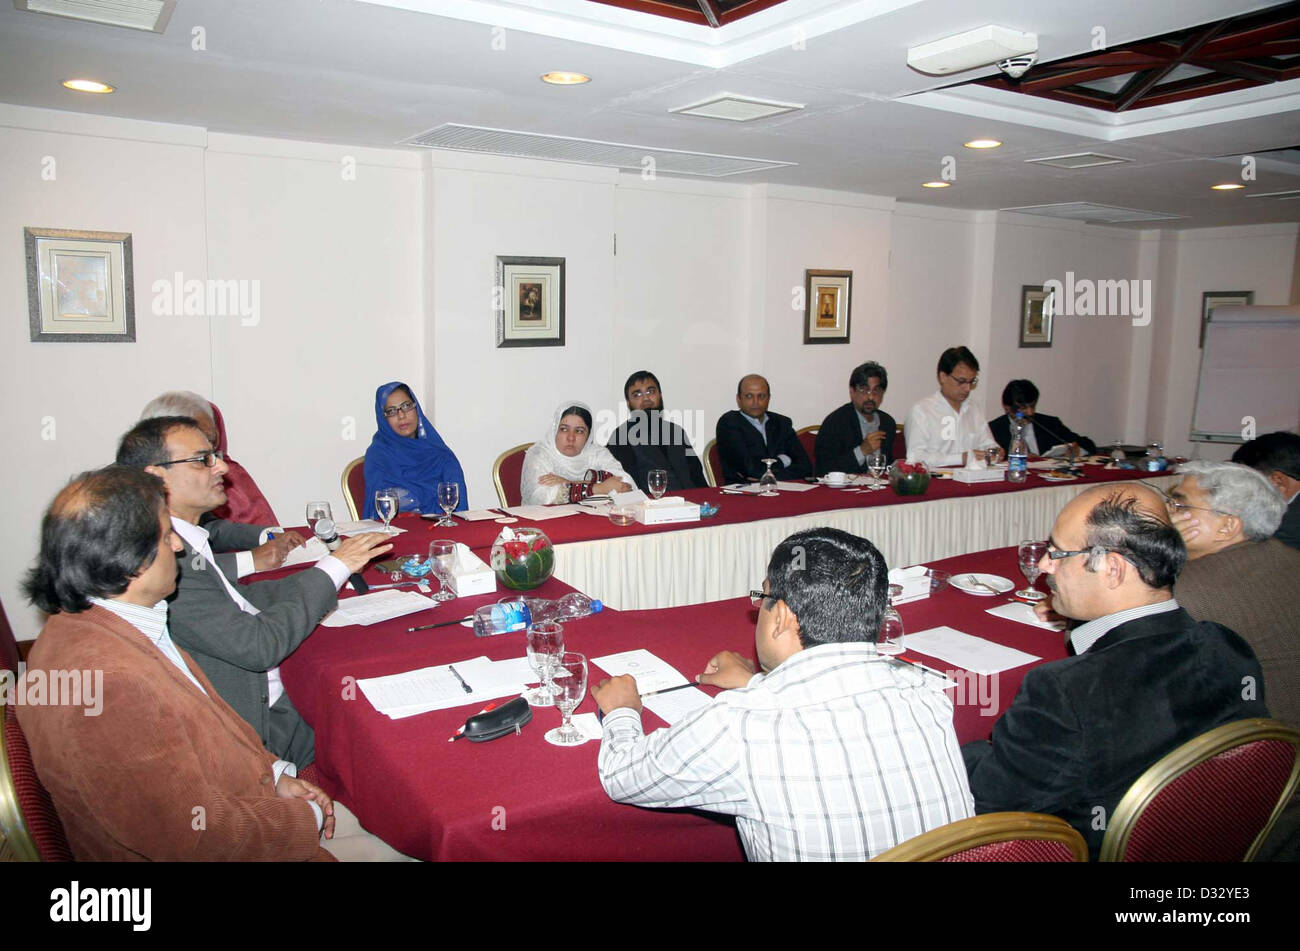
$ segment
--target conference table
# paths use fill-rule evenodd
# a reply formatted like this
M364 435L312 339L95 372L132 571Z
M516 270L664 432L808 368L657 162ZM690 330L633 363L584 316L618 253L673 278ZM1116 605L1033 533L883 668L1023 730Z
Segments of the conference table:
M556 546L556 577L615 608L631 610L688 605L740 596L761 579L770 553L781 540L799 530L820 526L837 528L871 539L891 566L918 564L974 551L1016 544L1027 537L1046 538L1058 511L1075 495L1094 484L1141 479L1165 488L1179 477L1087 465L1082 478L1066 482L1049 482L1041 471L1032 469L1025 483L991 482L970 484L935 477L924 496L899 496L890 488L863 493L819 485L800 492L781 492L775 497L725 494L715 487L675 493L691 502L719 505L717 515L695 522L650 526L615 526L604 516L581 514L529 523L541 528ZM455 528L427 530L414 515L405 515L393 523L425 538L449 538L485 553L502 527L491 520L463 522Z
M484 656L497 661L524 655L523 633L476 639L469 628L457 625L408 634L408 627L464 616L508 593L499 591L489 595L459 598L426 612L365 627L319 628L281 666L283 680L299 711L316 730L317 766L323 788L349 806L365 827L408 855L427 860L539 860L736 861L744 858L734 824L727 818L691 810L650 810L610 802L599 782L596 767L598 742L567 748L551 746L542 737L561 717L555 708L538 708L522 732L485 743L448 740L478 705L391 719L375 710L355 681ZM566 648L593 657L644 647L692 680L715 652L728 648L754 658L753 634L756 612L746 597L664 609L606 611L565 624ZM944 624L1027 652L1046 662L1064 656L1064 635L986 614L1009 598L973 596L949 586L924 599L898 607L908 633ZM987 738L999 714L1010 704L1030 664L992 676L976 691L958 674L954 726L961 743ZM931 561L931 566L953 572L991 572L1021 583L1014 547ZM555 599L573 588L554 577L532 593ZM647 732L667 725L647 708L642 717ZM914 659L951 675L952 666L919 654ZM399 548L415 550L413 536L424 532L398 535ZM575 713L592 712L597 708L588 694ZM759 584L762 573L747 576L747 584ZM591 678L606 676L593 664ZM372 569L367 580L384 580Z

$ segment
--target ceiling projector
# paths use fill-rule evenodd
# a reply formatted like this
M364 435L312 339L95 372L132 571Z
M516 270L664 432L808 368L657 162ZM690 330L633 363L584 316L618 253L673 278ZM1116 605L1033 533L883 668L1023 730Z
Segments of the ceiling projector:
M908 49L907 60L910 67L926 74L944 75L996 63L1014 78L1022 75L1036 59L1038 44L1038 35L994 25L989 25ZM1021 68L1018 64L1026 56L1034 57Z

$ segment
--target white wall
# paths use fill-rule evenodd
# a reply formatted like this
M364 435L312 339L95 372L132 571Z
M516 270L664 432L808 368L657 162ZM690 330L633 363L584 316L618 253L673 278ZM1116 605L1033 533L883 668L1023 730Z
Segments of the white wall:
M343 508L338 479L344 463L363 453L373 431L373 389L390 378L409 381L466 470L472 506L494 504L489 465L504 448L538 438L559 400L582 399L597 409L617 410L625 375L642 366L661 374L668 406L704 423L692 436L702 450L743 372L762 371L773 386L773 408L808 426L844 401L849 370L867 358L886 363L892 378L885 408L898 418L934 387L934 362L943 347L965 342L982 358L981 396L991 413L1007 378L1029 375L1044 391L1042 406L1100 440L1161 434L1173 450L1190 417L1201 291L1254 289L1258 303L1286 303L1296 258L1296 225L1180 232L1132 232L983 212L959 212L844 192L659 179L601 169L492 157L342 147L212 134L206 130L0 106L0 299L8 316L0 335L0 435L9 451L10 475L0 508L11 542L0 553L0 596L20 638L35 636L41 620L18 597L19 579L36 554L39 515L70 474L105 463L145 402L164 389L189 388L211 396L225 411L234 455L249 468L284 521L299 522L304 501L320 496ZM27 226L129 231L135 236L136 344L34 344L29 341L21 227ZM1050 351L1016 347L1020 286L1063 277L1066 270L1094 279L1153 278L1156 317L1144 331L1119 318L1062 318ZM562 256L567 261L566 347L498 350L491 305L496 254ZM261 307L255 327L232 317L155 315L152 283L183 277L259 281ZM809 267L853 270L852 339L849 345L803 346L802 313L791 305ZM56 179L40 178L45 156L56 158Z

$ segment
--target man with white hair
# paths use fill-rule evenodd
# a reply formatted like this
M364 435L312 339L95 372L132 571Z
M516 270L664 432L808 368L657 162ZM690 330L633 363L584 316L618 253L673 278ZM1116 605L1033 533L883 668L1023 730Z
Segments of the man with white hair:
M1181 482L1167 494L1171 519L1185 541L1189 561L1176 583L1175 596L1195 619L1214 621L1237 632L1250 643L1264 670L1268 705L1276 718L1300 726L1300 602L1293 587L1300 578L1300 551L1273 537L1286 509L1285 500L1265 476L1250 467L1234 463L1195 461L1180 465Z

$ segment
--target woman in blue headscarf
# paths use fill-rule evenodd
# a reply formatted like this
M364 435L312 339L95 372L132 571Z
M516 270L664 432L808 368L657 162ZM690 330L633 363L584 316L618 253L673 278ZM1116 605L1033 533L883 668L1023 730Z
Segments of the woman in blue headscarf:
M378 490L391 487L399 489L400 511L441 512L437 497L438 482L456 482L459 486L458 510L467 508L467 493L463 471L455 455L446 445L426 417L409 387L402 382L389 382L378 388L375 401L377 430L366 453L364 467L365 483L364 518L377 518L373 494Z

